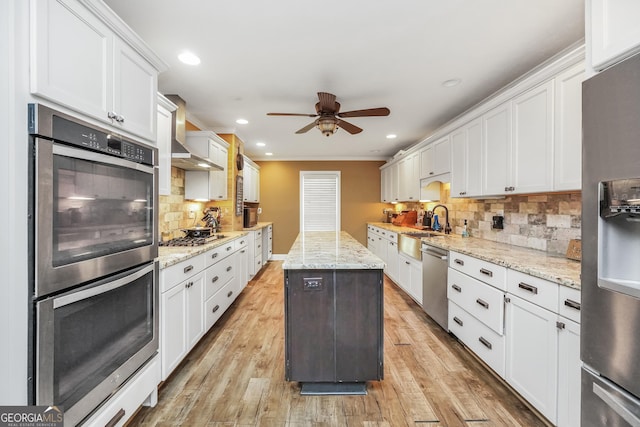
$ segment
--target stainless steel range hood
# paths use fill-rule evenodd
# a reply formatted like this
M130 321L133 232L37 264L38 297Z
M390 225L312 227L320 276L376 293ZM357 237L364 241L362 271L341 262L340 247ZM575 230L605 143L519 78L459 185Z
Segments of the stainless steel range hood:
M179 107L172 114L172 166L185 170L207 171L210 170L223 170L223 168L215 164L209 159L197 155L191 152L185 144L186 140L186 102L177 95L164 95L170 100Z

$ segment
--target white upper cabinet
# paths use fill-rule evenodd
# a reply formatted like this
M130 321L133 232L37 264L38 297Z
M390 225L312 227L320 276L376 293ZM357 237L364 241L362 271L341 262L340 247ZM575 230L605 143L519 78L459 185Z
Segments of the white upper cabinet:
M593 69L599 71L635 53L640 51L640 27L639 23L640 11L640 3L636 0L587 0L585 7L587 12L586 32L587 44L590 49L591 65Z
M482 118L483 135L482 142L482 195L497 195L504 194L508 189L511 173L511 141L512 137L511 126L511 106L510 102L506 102L485 114Z
M137 44L135 48L112 30L112 25L125 25L108 9L100 10L100 18L76 0L43 0L31 2L31 13L32 17L30 53L31 57L30 82L32 93L107 124L117 130L141 137L151 142L156 142L156 114L157 72L167 67L145 47L128 28L119 28L119 34L126 34ZM95 4L94 8L102 8L101 4Z
M481 164L482 140L482 123L481 119L476 119L456 130L450 135L451 153L451 197L470 197L480 195L482 190L481 181L482 181Z
M228 148L229 144L223 139L213 132L209 131L188 131L186 135L186 144L193 153L210 160L214 164L220 167L222 170L200 171L187 171L185 174L185 198L189 199L206 200L226 200L228 197L228 180L227 176L228 156Z
M381 201L385 203L390 203L399 201L399 196L398 192L399 186L399 163L394 163L381 170Z
M449 135L448 135L432 143L428 146L420 151L420 179L424 179L434 177L451 171L451 147Z
M398 197L400 201L418 201L420 196L420 179L419 175L420 171L420 156L418 152L414 152L399 161L399 193Z
M159 180L158 189L159 195L171 195L171 151L172 119L172 113L177 107L170 101L158 93L157 122L157 138L156 143L158 150L158 174Z
M260 177L259 166L254 163L247 157L245 157L243 173L243 199L245 202L258 203L260 200Z
M585 77L585 63L581 62L561 73L555 79L555 96L554 151L554 178L553 189L557 191L566 190L581 190L581 170L582 164L581 160L582 148L582 83Z
M553 81L549 81L516 97L512 102L513 124L513 134L511 154L512 167L511 168L512 176L508 187L513 187L512 193L529 193L547 191L552 190L553 176L553 108L554 104L553 89Z

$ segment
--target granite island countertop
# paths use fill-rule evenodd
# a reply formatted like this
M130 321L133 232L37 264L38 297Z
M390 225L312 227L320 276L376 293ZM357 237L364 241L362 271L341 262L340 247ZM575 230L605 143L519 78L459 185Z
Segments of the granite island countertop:
M283 269L383 269L385 265L384 261L375 255L359 242L347 233L343 231L331 232L315 231L317 232L303 232L298 235L291 248L283 264Z
M231 231L219 233L226 237L215 240L204 245L194 246L161 246L158 248L159 268L162 269L169 267L187 259L193 257L227 243L230 241L239 237L248 235L247 231Z
M580 262L568 259L560 255L554 255L541 251L472 237L463 238L459 235L447 235L441 234L436 237L424 237L420 239L433 246L443 249L461 253L534 276L572 288L580 289L581 285L580 279L581 267ZM409 227L396 226L389 223L375 222L370 222L366 224L401 234L420 231L415 228Z

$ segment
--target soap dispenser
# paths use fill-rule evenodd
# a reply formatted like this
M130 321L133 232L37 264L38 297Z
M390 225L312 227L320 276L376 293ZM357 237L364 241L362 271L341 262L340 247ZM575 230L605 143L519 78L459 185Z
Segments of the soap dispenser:
M433 216L432 229L435 231L439 231L441 227L439 223L439 218L437 214L434 214Z
M463 238L468 237L469 237L469 234L467 226L467 221L465 218L464 223L463 230L461 235Z

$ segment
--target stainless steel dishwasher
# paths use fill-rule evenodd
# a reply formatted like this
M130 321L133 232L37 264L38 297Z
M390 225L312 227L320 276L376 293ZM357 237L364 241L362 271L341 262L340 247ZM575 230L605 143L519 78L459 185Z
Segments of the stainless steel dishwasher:
M432 246L422 241L421 247L423 268L423 298L422 305L425 312L442 327L448 331L448 312L447 287L448 251Z

